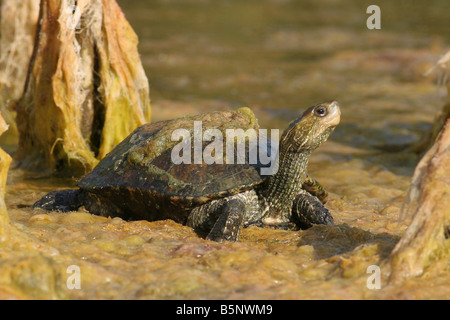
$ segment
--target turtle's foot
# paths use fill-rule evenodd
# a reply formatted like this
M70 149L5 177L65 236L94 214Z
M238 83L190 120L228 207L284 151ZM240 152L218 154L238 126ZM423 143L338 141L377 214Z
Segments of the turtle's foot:
M333 218L328 209L324 207L323 203L316 197L307 192L299 194L294 201L292 211L293 215L293 219L296 223L301 229L306 229L318 224L325 225L334 225Z
M80 202L80 195L81 191L77 189L65 189L67 190L54 191L49 193L44 196L39 200L33 204L32 208L41 208L48 211L56 211L63 212L74 211L78 209L82 205Z

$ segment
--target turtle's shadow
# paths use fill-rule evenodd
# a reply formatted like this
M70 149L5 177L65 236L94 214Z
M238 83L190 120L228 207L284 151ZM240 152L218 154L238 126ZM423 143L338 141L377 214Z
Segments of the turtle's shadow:
M302 231L301 239L298 246L309 245L313 246L315 255L318 260L330 258L330 257L351 252L359 246L368 245L378 245L376 249L380 259L384 259L388 257L395 245L400 240L400 236L385 233L375 234L355 227L351 227L345 223L338 225L331 226L325 225L317 225Z

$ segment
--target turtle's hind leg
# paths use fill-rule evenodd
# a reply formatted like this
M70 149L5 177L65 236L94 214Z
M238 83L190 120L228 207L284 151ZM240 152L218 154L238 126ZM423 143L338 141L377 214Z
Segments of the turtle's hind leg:
M302 185L302 189L305 190L312 195L315 196L324 204L327 202L328 194L328 193L318 181L313 178L309 176L306 176L306 178L303 183Z
M82 189L65 189L67 190L54 191L49 193L33 204L32 208L41 208L48 211L54 211L63 212L76 211L82 207L83 207L92 214L108 217L120 217L124 219L128 219L130 215L114 204L111 200Z
M53 191L49 193L44 196L39 200L33 204L32 208L41 208L48 211L57 211L62 212L75 211L83 205L84 191L77 189L64 189L66 190Z

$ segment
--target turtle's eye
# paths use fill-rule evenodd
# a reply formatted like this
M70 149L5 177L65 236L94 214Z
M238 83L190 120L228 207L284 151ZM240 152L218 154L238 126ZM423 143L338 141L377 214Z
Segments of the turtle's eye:
M328 112L326 107L322 106L320 106L314 109L314 114L319 117L323 117L327 115Z

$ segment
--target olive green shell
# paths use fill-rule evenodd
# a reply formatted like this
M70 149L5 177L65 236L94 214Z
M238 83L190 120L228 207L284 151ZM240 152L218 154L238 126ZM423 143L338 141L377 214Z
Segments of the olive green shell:
M189 130L193 142L194 121L202 121L202 131L213 128L221 130L225 141L226 129L259 129L258 123L252 111L247 108L242 108L237 111L214 112L148 124L139 127L109 153L91 172L78 182L78 186L95 194L129 212L132 217L153 220L169 218L182 222L185 218L187 211L208 201L251 189L262 181L257 169L248 163L248 156L245 164L227 164L225 160L223 164L174 164L171 158L172 150L181 141L172 141L172 131L182 128ZM203 149L209 142L203 142ZM224 140L224 158L226 144ZM191 151L193 156L193 145Z

